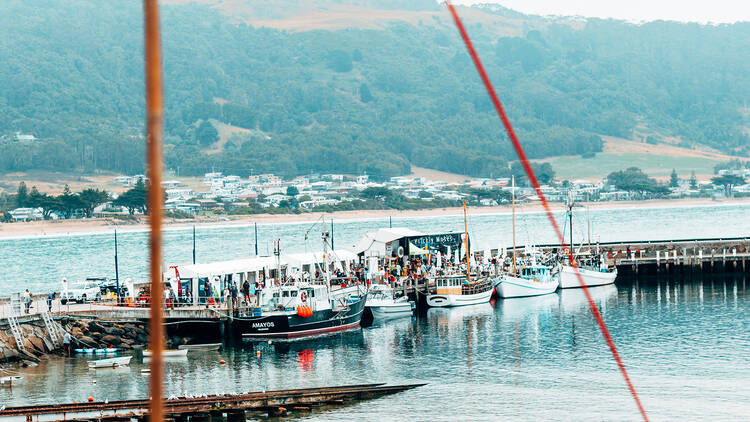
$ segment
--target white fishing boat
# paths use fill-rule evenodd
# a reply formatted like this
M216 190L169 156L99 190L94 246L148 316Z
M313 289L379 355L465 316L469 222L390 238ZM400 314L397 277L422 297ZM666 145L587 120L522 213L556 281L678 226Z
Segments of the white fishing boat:
M588 263L584 261L579 264L577 269L580 274L584 284L588 287L595 286L613 284L617 275L617 270L615 266L610 268L603 262L597 263ZM576 274L576 269L568 265L560 265L558 273L558 279L559 287L563 289L581 287L581 283Z
M371 311L374 318L379 319L393 318L412 314L415 306L414 302L408 300L406 296L395 298L393 289L389 286L381 284L375 284L370 287L365 305Z
M435 278L435 288L428 291L426 295L426 302L429 307L451 307L472 305L489 302L493 291L493 284L485 278L475 282L468 282L466 275L460 274L453 275L439 276Z
M179 350L198 351L215 351L220 349L223 343L211 343L209 344L191 344L179 345L178 348Z
M88 367L93 369L104 368L112 368L129 365L132 356L125 356L121 357L111 358L105 359L88 361Z
M535 265L519 268L515 276L511 274L501 274L496 280L495 288L498 296L502 298L507 298L533 296L543 295L552 293L556 291L558 287L558 280L552 276L552 268L547 266Z
M188 350L186 349L169 349L167 350L163 350L161 354L162 357L180 357L187 356ZM148 349L143 350L143 357L153 357L153 351Z

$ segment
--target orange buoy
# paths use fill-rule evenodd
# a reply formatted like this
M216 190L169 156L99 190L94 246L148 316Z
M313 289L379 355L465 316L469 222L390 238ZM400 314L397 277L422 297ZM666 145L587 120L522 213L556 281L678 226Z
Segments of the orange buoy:
M93 402L94 401L93 397L89 397L88 400L88 402Z
M260 358L261 353L259 349L257 352L256 350L256 354L257 358Z
M220 359L219 364L223 365L227 363L225 362L227 361L221 360Z

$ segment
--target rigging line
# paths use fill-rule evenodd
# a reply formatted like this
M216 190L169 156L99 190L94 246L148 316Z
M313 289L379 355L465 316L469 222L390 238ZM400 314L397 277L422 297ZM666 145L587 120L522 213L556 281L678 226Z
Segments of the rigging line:
M455 8L450 0L446 0L446 4L451 14L482 81L501 120L523 167L538 196L549 219L563 247L565 243L562 233L553 215L523 148L514 131L510 121L499 99L469 36ZM576 275L588 302L591 311L595 318L635 402L644 420L648 422L648 417L623 363L608 329L598 308L594 302L588 289L577 267L573 266ZM568 251L568 260L571 265L575 262L572 251Z

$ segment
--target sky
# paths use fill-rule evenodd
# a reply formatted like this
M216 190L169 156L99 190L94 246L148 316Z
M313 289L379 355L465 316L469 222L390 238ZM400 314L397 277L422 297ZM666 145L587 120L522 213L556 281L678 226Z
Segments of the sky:
M713 23L730 23L740 21L750 21L750 0L713 0L709 1L687 0L453 0L454 4L496 3L514 10L530 14L547 15L578 15L587 17L614 18L637 22L657 20L671 20L688 22Z

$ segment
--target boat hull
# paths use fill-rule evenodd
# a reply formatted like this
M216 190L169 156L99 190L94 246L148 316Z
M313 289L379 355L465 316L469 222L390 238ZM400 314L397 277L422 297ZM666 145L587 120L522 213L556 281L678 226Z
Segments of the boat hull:
M88 367L93 369L104 368L111 368L129 365L132 356L126 356L124 357L112 358L88 362Z
M188 350L186 349L178 349L176 350L166 350L162 351L161 356L164 357L180 357L187 356ZM150 350L144 350L143 352L143 356L146 357L152 357L154 353Z
M537 282L516 277L508 276L502 278L501 282L496 285L496 291L498 296L502 298L524 297L544 295L552 293L556 291L558 287L558 280L551 280L544 282Z
M485 291L473 294L469 294L465 295L461 294L428 294L426 297L426 302L429 307L452 307L474 305L488 302L492 296L493 288L490 288Z
M205 351L215 351L220 349L223 343L214 343L210 344L190 344L177 346L179 350Z
M329 310L315 311L310 317L302 317L296 314L274 314L266 316L252 317L244 317L240 319L235 319L235 326L238 334L245 338L255 339L268 338L276 338L291 339L321 335L355 328L359 326L365 306L366 296L349 305L348 309L340 311Z
M379 305L373 305L368 307L372 313L374 318L379 319L383 319L392 318L410 315L413 313L413 302L403 302L401 303Z
M602 272L578 268L584 283L587 287L611 284L615 281L617 275L617 271L609 272ZM568 266L564 266L559 270L558 279L559 287L563 289L572 288L580 288L581 285L574 269Z

